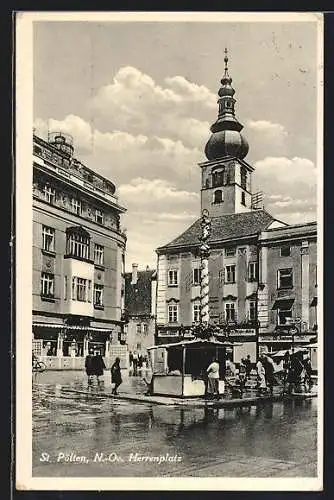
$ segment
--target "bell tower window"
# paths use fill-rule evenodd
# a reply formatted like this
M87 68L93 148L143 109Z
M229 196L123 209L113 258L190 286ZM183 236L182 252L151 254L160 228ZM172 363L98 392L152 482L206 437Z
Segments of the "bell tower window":
M214 191L213 198L213 203L218 204L223 202L223 195L222 190L218 189L219 190Z
M212 186L215 187L223 186L224 182L224 176L225 178L224 171L225 170L217 170L219 171L214 171L212 174Z
M241 195L241 204L244 206L246 206L245 193L246 192L242 192Z
M247 189L247 171L245 167L243 165L241 168L241 185L242 189Z

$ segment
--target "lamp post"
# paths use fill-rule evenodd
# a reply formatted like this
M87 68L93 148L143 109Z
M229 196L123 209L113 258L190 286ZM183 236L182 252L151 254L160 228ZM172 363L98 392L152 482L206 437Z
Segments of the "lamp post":
M211 222L208 210L204 209L202 212L201 227L202 231L200 241L201 241L200 250L201 264L200 287L200 295L201 301L200 308L201 312L200 317L200 323L202 331L208 328L209 324L210 317L209 304L209 276L208 265L210 252L210 248L208 242L211 232Z

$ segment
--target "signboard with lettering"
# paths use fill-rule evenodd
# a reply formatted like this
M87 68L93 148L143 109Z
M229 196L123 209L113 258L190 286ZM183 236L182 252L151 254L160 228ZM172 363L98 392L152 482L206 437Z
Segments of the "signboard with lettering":
M231 329L229 333L231 334L229 335L237 335L252 336L256 335L256 330L254 329L241 328L239 329Z

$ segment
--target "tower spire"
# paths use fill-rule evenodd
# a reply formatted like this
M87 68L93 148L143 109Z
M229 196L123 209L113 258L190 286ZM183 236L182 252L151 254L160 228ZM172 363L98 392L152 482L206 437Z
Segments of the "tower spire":
M224 49L224 74L221 80L221 86L218 92L218 117L216 121L210 128L212 135L206 146L205 151L207 158L211 160L228 155L244 158L247 154L248 150L248 146L247 142L240 133L243 128L243 126L235 116L235 101L234 97L235 91L232 85L232 79L230 75L228 66L229 60L227 48Z

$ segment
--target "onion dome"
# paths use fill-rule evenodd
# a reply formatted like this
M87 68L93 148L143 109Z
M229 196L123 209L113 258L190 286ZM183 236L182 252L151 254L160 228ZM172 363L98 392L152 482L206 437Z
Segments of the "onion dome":
M248 143L241 133L243 126L236 118L234 109L235 101L234 97L235 91L232 86L232 79L228 72L228 62L227 49L225 49L225 55L224 59L225 65L225 70L223 78L221 80L221 87L218 92L219 98L218 100L219 110L217 121L210 127L212 134L204 149L208 160L216 160L226 156L233 156L242 159L247 155L249 148Z

